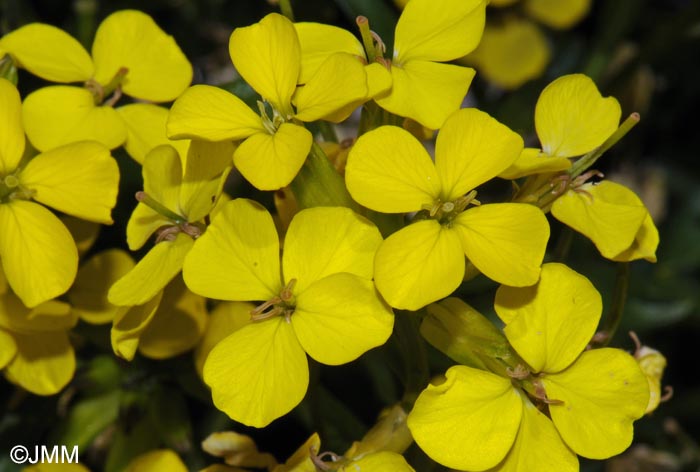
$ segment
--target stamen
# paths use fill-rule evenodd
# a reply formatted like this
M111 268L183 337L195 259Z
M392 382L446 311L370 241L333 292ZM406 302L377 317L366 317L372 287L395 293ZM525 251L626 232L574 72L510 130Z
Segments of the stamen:
M253 321L259 321L267 319L280 314L280 307L276 306L283 301L279 296L276 296L271 299L265 302L258 306L254 309L250 311L251 319Z
M326 463L323 459L327 457L333 462L341 461L342 457L332 452L328 451L322 453L318 455L314 452L313 448L314 447L310 448L309 457L312 462L318 470L323 471L329 471L335 469L330 464Z
M297 279L293 278L289 282L283 289L280 293L280 297L283 302L287 302L291 301L293 297L293 293L292 292L295 285L296 285Z

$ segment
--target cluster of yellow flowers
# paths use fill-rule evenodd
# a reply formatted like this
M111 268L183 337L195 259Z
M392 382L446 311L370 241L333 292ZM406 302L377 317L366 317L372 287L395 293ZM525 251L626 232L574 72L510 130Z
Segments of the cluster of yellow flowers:
M320 439L315 435L285 464L277 464L238 436L219 438L220 457L251 449L245 459L211 467L207 471L231 471L260 466L277 471L333 470L413 471L401 455L413 439L434 461L454 469L471 471L578 470L577 456L600 459L621 453L632 442L632 423L658 404L660 369L645 370L624 350L591 346L602 312L601 296L584 276L559 263L542 264L550 234L547 213L592 240L603 257L616 261L654 260L659 235L646 208L632 190L613 182L590 183L592 164L630 128L635 116L620 125L621 109L615 98L603 98L590 78L577 74L554 80L541 94L533 116L540 148L525 148L523 138L484 112L461 106L475 71L452 62L476 49L485 28L486 0L411 0L397 23L392 56L364 18L357 19L362 41L341 27L297 22L275 13L232 33L228 47L235 70L260 95L257 111L224 89L206 85L190 85L193 69L175 42L146 15L133 10L113 13L99 26L91 54L65 32L44 24L29 24L0 38L0 55L44 80L64 84L44 87L21 99L14 83L0 78L0 366L9 380L39 395L59 392L73 377L76 358L67 333L78 322L110 325L114 353L130 361L138 353L160 360L195 349L194 363L211 392L215 406L240 423L261 428L292 410L304 398L309 384L308 356L325 365L345 364L389 340L395 315L420 318L422 337L458 363L418 393L411 411L395 410L342 456L320 454ZM121 146L142 166L143 186L125 232L129 250L140 250L155 234L155 243L137 263L122 249L110 249L79 262L96 238L96 229L80 220L110 225L119 185L119 169L109 151ZM299 209L281 208L277 220L258 202L227 197L224 185L233 167L259 191L289 189ZM446 298L478 272L500 284L494 307L504 326L502 331L459 298ZM306 123L342 123L361 107L362 115L356 140L339 149L335 167ZM129 470L186 470L172 451L155 451L134 461ZM479 186L497 177L515 182L509 201L477 200ZM433 155L424 144L438 130ZM170 109L154 104L175 100ZM117 105L124 95L134 102Z

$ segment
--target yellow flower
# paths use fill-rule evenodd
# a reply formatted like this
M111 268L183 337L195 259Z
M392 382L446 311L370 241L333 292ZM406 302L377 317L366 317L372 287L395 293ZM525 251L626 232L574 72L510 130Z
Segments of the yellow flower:
M303 210L295 216L286 235L281 272L278 237L270 214L259 205L249 200L239 199L226 203L206 231L196 242L183 267L185 281L191 290L206 297L223 300L267 300L252 313L250 322L224 339L211 351L204 365L204 380L211 388L215 405L235 420L251 426L262 427L289 411L302 400L308 385L308 366L305 352L319 362L332 365L347 363L368 350L384 343L392 331L393 319L391 311L377 295L371 280L374 253L381 240L378 230L368 221L345 208L322 207ZM231 379L254 379L254 381L232 382Z
M462 470L488 470L499 471L538 470L575 471L579 468L575 454L599 460L620 453L631 444L633 433L633 422L644 414L649 395L647 381L633 357L621 350L609 348L584 350L597 326L602 308L600 295L586 278L561 264L544 264L538 285L524 288L501 286L497 293L495 305L497 314L505 324L505 336L523 361L506 376L462 365L454 366L447 371L445 383L430 386L420 395L408 419L408 425L417 443L431 457L444 465Z
M168 136L175 139L186 138L198 138L210 141L242 141L234 153L234 163L243 176L260 190L274 190L288 185L297 174L311 148L313 137L300 122L310 122L322 119L339 122L345 119L353 110L347 106L367 97L367 80L362 63L347 53L330 56L309 80L297 90L301 64L299 40L293 25L287 18L273 12L252 26L236 29L231 36L229 46L230 56L236 69L251 87L262 96L263 102L258 102L260 115L256 114L239 98L219 88L203 85L192 86L173 104L167 124Z
M644 259L650 262L656 262L656 252L659 242L659 234L647 209L637 195L625 186L609 181L604 181L597 183L588 183L569 190L552 203L551 214L560 221L589 238L604 257L617 261L628 261Z
M394 51L390 61L379 58L391 68L391 89L385 93L380 93L382 80L379 70L367 70L370 81L370 94L380 107L399 116L411 118L427 128L439 129L450 114L459 109L475 73L473 69L444 63L464 56L473 50L480 41L484 26L486 1L474 0L412 0L406 6L398 21L395 31ZM351 33L336 27L304 23L298 25L304 58L302 71L314 69L321 59L339 51L359 56L366 61L362 45Z
M69 305L56 301L48 301L32 309L26 307L22 302L7 286L0 269L0 347L0 366L8 380L35 394L42 395L51 395L57 393L72 379L76 365L74 351L68 337L68 331L75 325L77 318L71 311Z
M132 258L126 251L119 249L108 249L93 256L84 263L79 269L74 284L67 293L67 297L73 308L73 312L86 322L92 324L102 324L111 323L120 308L107 301L108 291L112 284L131 270L135 264Z
M450 116L438 135L434 163L420 143L404 129L390 126L381 127L363 135L351 150L346 167L346 182L349 192L357 202L371 209L386 213L420 212L411 224L388 237L377 251L374 276L377 287L389 304L397 308L416 310L453 292L463 280L465 269L465 255L483 273L494 280L516 286L531 285L537 281L549 233L549 226L542 212L530 205L508 203L480 205L467 209L468 204L476 204L474 188L498 175L516 159L522 148L522 138L486 114L475 109L463 109Z
M188 470L184 463L174 451L167 449L158 449L142 454L133 459L126 467L125 472L187 472Z
M193 141L190 145L188 155L184 165L179 154L172 146L164 145L155 148L146 157L143 167L144 192L139 194L140 199L127 225L127 242L131 250L139 250L155 231L159 234L155 245L138 264L111 287L108 297L110 303L120 306L143 305L155 296L181 271L183 261L195 240L205 229L205 217L209 215L223 191L223 185L229 172L232 147L229 143L210 143Z
M21 103L17 89L5 79L0 79L0 149L0 257L9 284L25 305L32 307L66 292L76 276L78 261L76 245L63 223L40 203L76 217L106 224L112 224L111 211L116 201L119 177L118 168L108 149L96 142L80 142L67 145L39 154L28 160L24 159L25 139L20 117Z
M552 82L543 90L538 99L535 111L535 127L542 149L526 148L513 165L499 176L504 178L513 179L533 174L558 171L568 169L571 165L569 158L583 155L597 148L617 130L620 121L621 111L620 105L614 97L603 98L592 80L583 74L573 74L560 77Z
M473 63L479 73L489 81L505 89L511 90L518 88L526 82L536 78L543 74L550 59L551 54L546 37L538 26L530 21L516 17L509 17L501 23L492 24L487 23L480 43L473 53L466 57L464 61L468 63Z
M89 139L98 141L111 149L124 143L128 135L132 142L128 147L136 146L132 133L127 133L128 125L120 113L112 107L122 93L137 99L155 102L167 102L175 99L191 83L192 67L173 39L162 31L148 15L134 10L124 10L112 14L99 25L92 48L92 57L76 40L60 29L42 23L32 23L8 34L0 40L1 47L8 51L17 63L32 73L49 81L63 83L84 82L85 87L65 86L50 86L35 91L26 98L22 112L28 136L33 145L42 151L72 142ZM153 105L135 104L130 107L149 109Z

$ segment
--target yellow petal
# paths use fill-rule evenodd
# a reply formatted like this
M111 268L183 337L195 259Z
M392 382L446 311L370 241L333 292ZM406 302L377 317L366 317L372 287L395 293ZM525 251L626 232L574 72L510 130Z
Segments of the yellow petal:
M311 148L313 138L311 133L303 127L292 123L283 123L277 131L272 135L266 132L256 133L241 143L234 153L234 164L239 171L252 185L261 190L276 190L289 184L294 178L303 164Z
M87 89L69 86L51 86L37 90L26 97L22 108L23 120L27 136L33 145L40 151L46 151L62 145L84 140L98 141L110 149L120 146L126 139L126 128L123 121L113 108L105 106L95 106L92 94Z
M128 221L126 230L127 238L127 243L130 250L135 251L141 248L150 237L158 228L168 225L172 225L172 221L161 215L143 203L138 203Z
M433 459L443 465L462 470L483 470L499 463L513 444L521 420L523 405L520 396L512 386L510 380L488 372L464 366L454 366L446 372L446 381L439 385L430 385L421 393L408 417L408 426L420 448Z
M21 105L20 96L15 86L10 82L4 79L0 79L0 175L4 176L13 172L17 167L23 155L25 144L25 139L21 121Z
M407 462L405 458L400 454L388 451L381 451L374 453L368 454L357 460L354 460L348 464L340 468L340 471L353 472L360 470L364 470L376 472L416 472Z
M185 283L194 292L213 299L246 301L253 300L268 300L277 295L281 288L279 257L279 240L270 214L258 203L244 199L237 199L227 203L216 217L203 235L199 238L185 261L183 272Z
M395 34L394 60L400 64L413 60L438 61L442 62L453 60L466 55L476 47L480 40L484 29L486 0L444 0L438 9L431 0L414 0L407 4L397 23Z
M442 188L441 196L443 201L452 201L493 178L508 167L516 160L523 148L523 139L507 127L485 113L473 108L460 110L449 117L438 134L436 145L436 155L435 164Z
M331 55L340 52L349 54L365 59L364 48L358 39L350 32L340 27L318 23L306 22L294 23L301 49L301 69L299 79L299 84L306 84L316 73L321 64Z
M125 472L187 472L188 469L175 452L165 449L160 449L141 454L131 461L127 467Z
M210 213L223 191L223 187L233 164L232 159L235 147L231 142L212 143L199 140L193 140L188 150L183 179L179 197L179 207L189 222L198 222Z
M364 66L357 57L346 53L337 53L328 57L321 65L309 81L296 92L294 100L297 109L296 118L305 122L309 122L324 119L338 123L345 120L359 103L365 101L368 97L367 77ZM335 112L345 109L346 113L339 116ZM348 110L347 105L354 105Z
M71 311L71 307L65 303L52 300L43 303L32 309L26 307L14 293L9 292L0 297L0 326L12 332L26 334L48 332L65 331L71 329L77 322L77 317Z
M172 211L179 214L179 197L183 176L183 171L181 161L181 157L177 152L175 148L169 145L164 145L151 150L146 157L142 171L144 183L144 190L147 194Z
M233 431L223 431L210 434L201 444L204 451L211 455L224 458L226 464L246 467L259 468L265 468L271 470L278 464L271 454L259 452L257 446L252 438L246 435L237 433Z
M630 248L648 213L645 207L632 191L621 185L608 181L604 181L597 184L586 184L580 187L580 192L570 190L556 200L552 206L551 212L555 218L591 239L603 256L610 259L620 254Z
M7 332L1 329L0 330L0 346L2 346L2 349L0 349L0 369L2 369L13 359L17 352L17 346L15 342L13 337Z
M175 101L170 110L166 129L168 137L172 139L191 138L198 138L210 141L240 140L258 132L264 131L260 116L253 112L244 102L234 95L222 89L206 85L196 85L189 88Z
M571 367L557 374L545 376L542 380L549 399L564 402L549 404L550 413L553 421L563 439L573 451L582 456L594 459L604 459L623 452L631 443L633 436L633 421L644 415L649 396L647 381L633 357L621 350L608 348L585 351Z
M414 223L398 231L387 238L378 249L375 260L375 282L378 290L391 306L400 309L416 310L426 305L449 295L460 285L464 274L465 263L458 235L454 230L442 226L432 219Z
M270 13L259 22L250 26L235 29L230 38L229 45L230 56L236 69L247 83L284 116L291 114L291 98L296 88L301 66L301 51L299 41L293 23L285 17L276 13Z
M34 157L21 172L20 177L21 183L35 192L33 199L65 213L84 219L105 224L112 224L111 210L116 204L119 180L119 169L109 150L99 143L86 141L66 145L40 154Z
M497 176L504 179L515 179L534 174L540 174L556 172L566 170L571 167L571 161L567 158L549 156L541 152L541 150L536 148L525 148L520 155L512 165Z
M440 187L437 173L430 157L421 144L407 131L394 126L382 126L361 136L351 149L348 157L345 174L347 187L354 200L362 205L374 210L386 213L400 213L418 211L426 204L431 205L439 197Z
M68 299L71 303L76 314L85 321L92 324L104 324L112 321L117 311L117 307L109 303L107 299L107 293L112 284L134 268L135 263L129 254L120 249L109 249L93 256L80 267L74 285L68 293Z
M590 8L591 0L525 0L524 4L525 10L531 17L552 28L559 29L567 29L579 22L582 18L586 16Z
M621 110L619 103L614 97L603 98L592 80L583 74L573 74L558 78L547 86L542 92L538 100L535 111L535 126L544 152L549 155L560 157L572 157L582 155L601 145L617 128L620 120Z
M384 344L391 334L394 320L391 310L379 297L372 282L352 274L344 273L337 273L317 281L296 296L296 309L291 318L292 325L301 345L310 356L319 362L331 365L338 365L352 361L370 349Z
M650 262L657 262L656 252L659 242L659 233L648 211L647 214L635 237L632 246L626 250L611 259L615 261L631 261L640 259L644 259Z
M99 235L101 227L100 224L84 220L68 215L63 215L59 218L67 228L75 241L79 254L81 257L93 246Z
M142 305L151 299L167 285L181 270L185 257L192 247L194 242L191 237L183 233L178 233L174 241L165 240L156 244L137 264L133 269L115 283L109 290L108 299L110 303L120 306L127 306Z
M382 237L376 227L370 221L346 208L334 207L318 207L303 210L294 217L285 238L283 261L284 279L287 284L292 279L298 279L293 291L299 295L311 284L329 275L341 272L353 274L368 280L372 278L374 267L373 263L376 250L382 241Z
M204 363L210 352L216 345L230 334L241 328L250 322L250 312L256 307L252 303L236 302L222 302L215 307L210 316L203 336L195 352L195 365L200 376L202 375Z
M310 453L319 454L321 443L318 433L313 433L305 443L298 448L295 452L284 464L278 466L274 469L274 472L317 472L317 468L311 460Z
M173 101L185 90L192 80L192 68L189 62L172 37L159 28L150 16L142 12L134 10L121 10L110 15L98 27L92 49L92 53L95 63L95 80L103 85L109 84L121 68L129 69L121 84L124 93L135 98L157 102Z
M556 373L568 367L579 355L590 341L598 325L602 311L602 301L599 293L588 279L562 264L549 263L543 265L538 284L532 287L519 288L502 286L498 289L495 302L496 312L506 324L504 331L510 343L522 358L537 372Z
M161 145L151 150L146 156L142 170L145 193L150 197L173 212L181 215L180 200L180 193L182 185L183 173L181 163L181 159L175 148L169 145ZM159 227L168 225L172 226L173 222L140 201L135 208L127 224L127 241L131 250L138 250Z
M262 427L287 413L299 403L305 395L308 385L309 376L307 359L291 325L282 316L276 318L250 324L231 334L214 348L209 355L204 366L204 380L211 389L215 406L237 421L249 426Z
M2 48L9 53L18 64L33 74L52 82L68 83L88 80L93 74L93 63L88 53L78 41L62 30L51 25L39 23L31 23L5 35L0 41Z
M513 286L526 286L533 285L539 279L540 269L549 236L549 225L545 216L539 209L531 205L523 204L505 203L501 204L490 204L471 208L459 215L455 220L455 227L460 237L465 254L474 265L486 276L500 283Z
M647 379L649 388L649 401L645 410L645 414L651 414L659 405L663 399L661 393L661 383L664 371L667 365L667 360L661 352L647 346L642 346L637 348L634 356L640 368Z
M570 472L579 472L578 458L563 442L551 420L541 412L528 400L523 397L523 415L514 445L501 463L487 472L516 472L540 470L545 471Z
M481 41L475 51L465 58L464 62L473 63L481 75L498 86L508 90L517 89L525 83L541 76L550 60L551 53L547 38L540 28L533 22L523 18L511 17L499 24L487 24Z
M169 144L176 148L180 156L185 156L189 147L189 140L169 140L166 135L166 126L169 110L163 107L146 103L133 103L116 109L117 113L121 116L126 126L127 135L124 147L131 157L139 163L143 164L146 154L158 145Z
M72 378L76 367L75 355L66 332L62 331L55 332L24 334L12 333L17 347L17 352L14 358L6 367L4 371L8 379L36 395L51 395L60 391Z
M376 102L384 109L399 116L410 118L430 129L440 129L448 116L459 109L475 74L474 69L455 65L438 63L426 61L415 60L406 63L400 67L393 65L391 69L393 84L389 94L375 98Z
M136 352L139 344L141 335L155 315L162 298L162 291L144 304L130 307L120 307L114 318L113 324L110 335L112 348L116 355L130 361L134 358Z
M176 356L194 348L203 334L207 319L207 314L204 298L194 294L187 289L181 277L177 277L165 288L160 305L153 318L140 336L139 352L146 357L159 360Z
M9 285L28 307L34 307L45 301L65 293L74 281L77 271L78 256L75 244L69 232L56 216L38 204L21 200L15 200L10 203L0 204L0 226L2 233L0 240L0 256Z
M364 66L367 77L368 93L368 97L374 98L387 92L392 86L392 76L390 70L385 66L376 62Z

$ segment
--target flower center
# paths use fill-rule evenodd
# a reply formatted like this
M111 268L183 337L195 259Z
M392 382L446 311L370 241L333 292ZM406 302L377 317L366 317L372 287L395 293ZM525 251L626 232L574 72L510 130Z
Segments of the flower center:
M156 243L164 241L174 241L179 233L184 233L195 239L202 235L205 229L203 225L199 223L189 223L186 218L175 213L147 194L143 190L136 193L136 200L146 205L164 217L172 221L173 225L165 225L157 229L157 236Z
M109 83L104 86L92 78L88 80L84 83L84 87L93 95L95 105L103 105L111 107L121 98L122 92L121 85L128 72L128 68L124 67L121 67ZM113 95L106 101L105 98L111 94Z
M19 199L28 200L32 198L36 192L21 185L21 183L15 174L9 174L3 177L0 177L0 203L6 203L12 200Z
M482 204L475 198L477 194L476 190L472 190L467 194L452 201L444 201L438 199L432 204L423 205L422 209L417 216L417 219L432 219L436 220L443 225L451 225L452 221L471 204L477 206Z
M296 279L291 279L287 285L282 289L278 295L260 305L250 312L251 320L255 322L265 320L277 316L284 316L288 324L291 320L291 316L294 312L295 306L295 298L293 294L293 289L297 281Z
M280 112L270 105L262 101L258 100L257 103L263 125L267 131L271 134L275 134L277 130L282 124L286 122L285 118ZM268 112L268 106L272 113L272 117L271 118Z

